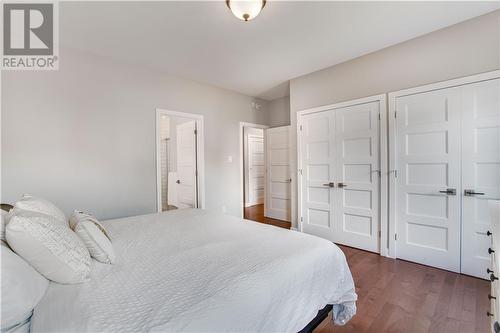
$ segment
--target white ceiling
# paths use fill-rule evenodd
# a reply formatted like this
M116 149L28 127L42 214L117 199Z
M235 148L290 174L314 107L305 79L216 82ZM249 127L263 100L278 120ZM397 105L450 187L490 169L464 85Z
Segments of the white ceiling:
M223 1L182 2L60 2L60 41L64 45L146 66L170 74L218 86L249 95L270 100L288 95L288 80L407 40L486 13L500 8L500 2L297 2L269 1L261 14L254 21L244 22L233 17Z

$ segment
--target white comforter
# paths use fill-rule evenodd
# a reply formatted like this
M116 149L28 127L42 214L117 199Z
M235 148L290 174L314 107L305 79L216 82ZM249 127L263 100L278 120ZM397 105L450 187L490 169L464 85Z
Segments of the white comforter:
M108 265L94 262L90 281L79 285L65 285L51 283L44 297L35 309L31 328L33 332L142 332L146 331L235 332L295 332L301 330L326 304L333 304L336 324L343 324L354 315L356 295L351 274L342 251L331 242L305 234L200 210L190 209L107 221L103 223L110 235L117 255L116 265Z

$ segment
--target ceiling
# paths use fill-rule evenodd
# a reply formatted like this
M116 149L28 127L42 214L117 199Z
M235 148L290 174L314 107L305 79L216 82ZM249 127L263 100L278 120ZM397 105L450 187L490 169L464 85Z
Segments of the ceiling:
M141 2L60 2L60 44L144 66L173 75L198 81L268 100L286 96L290 79L384 48L500 8L500 2L325 2L269 1L260 15L254 21L244 22L233 17L223 1Z

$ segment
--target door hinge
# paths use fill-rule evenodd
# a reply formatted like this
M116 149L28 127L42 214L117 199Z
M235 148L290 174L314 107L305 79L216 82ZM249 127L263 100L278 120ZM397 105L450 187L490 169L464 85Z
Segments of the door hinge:
M395 235L395 241L397 241L397 232Z
M194 133L196 136L197 134L197 130L195 128Z
M300 125L299 128L300 131L302 131L302 125Z
M378 119L381 120L381 116L379 112L378 117Z
M381 238L381 232L379 229L378 233L378 237Z
M303 217L300 217L300 221L303 222Z
M394 114L394 118L397 118L397 111L395 111Z
M300 175L302 175L302 169L300 169L298 170Z

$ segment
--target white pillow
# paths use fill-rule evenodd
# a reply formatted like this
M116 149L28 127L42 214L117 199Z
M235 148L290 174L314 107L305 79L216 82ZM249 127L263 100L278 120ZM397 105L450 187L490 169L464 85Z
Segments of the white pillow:
M6 228L6 235L9 246L18 254L36 269L40 273L50 280L61 283L78 283L86 281L89 277L91 260L88 250L76 234L68 226L61 223L51 216L38 213L23 211L18 211L11 218Z
M0 220L0 241L5 241L6 239L5 234L6 222L6 218L7 212L3 210L0 209L0 215L1 213Z
M31 315L33 309L38 303L44 294L48 286L48 280L41 275L19 256L10 250L3 242L0 246L1 264L1 296L2 300L1 313L1 332L8 331L27 322Z
M55 205L49 201L42 198L36 197L28 194L24 194L21 199L14 204L14 209L16 209L34 212L45 214L53 217L59 221L68 224L67 218L63 212ZM11 209L10 216L14 215Z
M81 239L89 251L91 256L101 263L112 264L115 259L115 253L106 231L102 225L98 222L96 218L83 212L75 211L70 217L69 221L70 226Z

